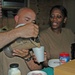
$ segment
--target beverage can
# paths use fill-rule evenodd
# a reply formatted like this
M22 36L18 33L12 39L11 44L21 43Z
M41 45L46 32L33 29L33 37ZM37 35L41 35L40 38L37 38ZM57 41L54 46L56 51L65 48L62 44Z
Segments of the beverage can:
M70 56L69 53L62 52L64 53L60 53L59 57L61 64L68 62L70 60Z

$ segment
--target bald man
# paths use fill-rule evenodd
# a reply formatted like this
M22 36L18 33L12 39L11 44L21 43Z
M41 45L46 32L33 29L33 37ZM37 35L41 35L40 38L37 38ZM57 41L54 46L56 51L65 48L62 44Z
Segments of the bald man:
M13 52L14 57L10 58L5 55L4 51L3 50L0 54L0 75L8 75L9 64L10 65L12 63L18 63L19 65L19 69L21 70L22 74L23 75L25 75L31 70L41 69L42 67L42 66L35 63L30 54L28 54L29 50L23 50L25 49L21 50L15 49L17 50L13 50L14 54ZM24 32L27 37L32 37L30 36L35 37L38 35L38 26L34 24L36 18L36 14L35 13L32 9L26 8L21 8L18 12L16 16L15 15L15 20L16 22L15 27L16 29L21 28L18 26L20 26L24 27L21 25L24 25L28 27L26 29L25 26L23 29L29 32ZM27 55L25 60L21 58L20 58L20 54L22 58L23 57L26 55ZM29 29L28 25L30 25L30 27ZM19 56L19 57L14 56L16 55ZM34 31L35 29L35 33ZM33 35L32 33L33 31Z
M20 27L7 32L1 33L0 34L0 40L1 44L0 45L0 49L5 46L5 45L9 43L15 39L19 37L25 37L23 38L33 37L37 37L39 31L38 26L33 24L32 22L35 22L36 15L34 11L30 9L26 8L21 8L23 9L20 9L18 13L15 17L16 24L15 25L15 26L19 24L26 24L28 25L23 26L25 27ZM29 24L27 24L28 22ZM9 37L9 38L8 39L8 37Z

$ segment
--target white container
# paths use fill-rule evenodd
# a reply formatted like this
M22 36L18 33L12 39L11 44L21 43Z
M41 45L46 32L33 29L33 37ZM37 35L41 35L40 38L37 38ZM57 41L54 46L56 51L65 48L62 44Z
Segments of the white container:
M21 75L21 72L18 67L19 67L19 64L15 63L11 64L10 63L10 67L8 71L8 75Z
M38 47L32 48L37 60L39 63L44 61L44 46L42 46Z
M47 73L43 71L37 70L33 71L31 71L26 75L47 75Z
M48 66L53 67L53 68L58 66L62 64L61 63L59 59L50 59L48 62Z

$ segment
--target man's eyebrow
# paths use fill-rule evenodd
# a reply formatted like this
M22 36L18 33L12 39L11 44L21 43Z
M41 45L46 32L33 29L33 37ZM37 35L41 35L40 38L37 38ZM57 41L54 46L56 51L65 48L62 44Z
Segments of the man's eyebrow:
M32 20L32 23L35 23L36 21L37 20ZM32 18L26 17L24 18L30 19Z
M32 18L26 17L24 18L30 19Z

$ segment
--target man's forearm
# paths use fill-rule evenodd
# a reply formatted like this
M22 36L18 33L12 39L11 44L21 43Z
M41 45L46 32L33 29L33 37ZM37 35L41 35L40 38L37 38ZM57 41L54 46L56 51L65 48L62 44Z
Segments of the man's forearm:
M18 37L18 35L16 29L15 30L7 31L9 32L4 32L0 33L0 48L4 47L6 45L11 42Z
M14 29L10 31L2 33L0 33L0 48L4 47L6 45L14 40L19 37L28 38L33 37L37 37L39 30L38 31L38 26L33 24L34 23L30 23L30 24L20 27Z

